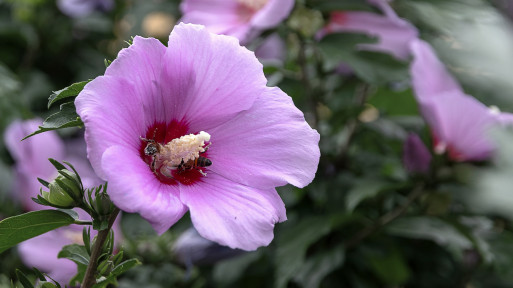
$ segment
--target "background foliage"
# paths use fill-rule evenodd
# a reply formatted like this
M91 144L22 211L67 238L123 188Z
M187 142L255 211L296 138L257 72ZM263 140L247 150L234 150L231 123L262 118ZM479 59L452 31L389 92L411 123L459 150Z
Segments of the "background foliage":
M493 136L500 148L495 160L484 163L452 163L443 156L436 156L434 168L427 176L410 175L401 162L402 146L409 132L417 132L427 144L430 134L419 113L409 82L408 64L383 53L356 51L355 44L376 41L368 36L356 34L334 34L318 42L314 36L327 20L330 12L338 10L376 11L363 0L297 0L293 14L275 30L286 43L286 59L283 65L263 65L270 85L277 85L291 96L308 121L321 135L321 160L315 181L302 190L288 185L279 189L287 208L288 221L276 226L274 239L270 246L222 260L212 258L209 264L183 265L172 250L175 240L191 225L187 216L159 238L139 215L122 215L123 240L122 248L126 256L138 258L143 264L131 270L118 280L121 287L513 287L513 198L510 190L513 170L512 133L498 130ZM165 43L174 22L180 18L179 0L117 0L113 11L95 12L84 18L69 18L57 8L54 0L0 0L0 136L13 119L45 118L59 110L58 104L46 109L52 91L104 74L104 59L112 60L130 37L136 35L157 37ZM400 16L407 19L419 29L422 37L433 45L440 57L464 87L465 91L488 105L496 105L505 111L513 111L513 31L510 16L500 1L466 0L395 0L393 6ZM21 213L24 209L12 198L12 167L15 163L0 140L0 219ZM35 279L29 267L24 267L15 248L0 254L0 287L8 287L17 267ZM342 61L349 64L354 73L341 75L332 71ZM67 139L81 137L80 129L59 130L61 136ZM469 49L455 49L454 42Z

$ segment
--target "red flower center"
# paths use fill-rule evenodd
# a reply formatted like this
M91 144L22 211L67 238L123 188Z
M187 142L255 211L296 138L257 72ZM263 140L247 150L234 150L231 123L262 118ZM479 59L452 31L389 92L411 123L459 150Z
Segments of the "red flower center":
M141 158L148 164L148 168L152 171L157 179L164 184L175 185L181 183L185 185L190 185L200 181L204 174L205 167L201 167L202 160L208 159L207 151L201 152L201 159L196 158L189 161L182 161L181 165L176 164L172 166L166 165L166 159L159 159L166 153L162 150L166 149L166 144L183 136L190 134L188 124L184 121L179 121L173 120L168 123L156 122L148 128L144 137L146 139L141 139L141 143L139 149ZM196 134L200 131L196 131L191 134Z

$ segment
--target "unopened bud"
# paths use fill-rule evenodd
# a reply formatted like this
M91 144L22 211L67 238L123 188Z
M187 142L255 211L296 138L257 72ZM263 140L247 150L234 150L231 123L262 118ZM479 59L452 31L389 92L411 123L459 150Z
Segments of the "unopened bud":
M414 173L423 174L428 172L429 170L432 157L429 151L420 138L417 134L410 133L404 145L403 150L403 156L402 158L404 166L409 173Z
M56 207L63 208L72 208L77 206L79 202L83 195L83 191L81 187L80 182L77 176L72 172L64 169L59 171L59 176L48 184L49 191L41 191L41 196L51 204ZM61 175L63 174L67 176Z

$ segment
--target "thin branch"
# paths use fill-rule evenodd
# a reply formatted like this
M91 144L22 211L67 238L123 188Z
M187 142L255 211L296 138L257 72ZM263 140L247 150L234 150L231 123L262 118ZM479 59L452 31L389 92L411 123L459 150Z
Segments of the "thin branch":
M379 218L373 225L366 227L361 230L346 242L345 246L347 250L351 249L357 246L362 241L376 232L384 226L388 224L405 213L412 203L425 193L424 186L423 184L416 187L408 196L406 202L402 205L393 210Z
M76 221L72 224L83 225L91 225L93 224L92 221L88 221L74 220Z
M98 258L100 257L104 243L106 240L114 222L120 210L116 207L110 216L109 220L109 224L107 229L99 231L94 245L92 249L89 264L87 268L81 288L89 288L96 283L96 279L95 275L97 270L98 264Z

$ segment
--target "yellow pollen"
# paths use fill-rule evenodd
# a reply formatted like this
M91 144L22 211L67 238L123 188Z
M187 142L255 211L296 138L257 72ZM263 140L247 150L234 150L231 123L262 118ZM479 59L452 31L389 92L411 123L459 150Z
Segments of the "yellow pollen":
M172 140L165 145L160 147L160 157L162 160L162 164L168 167L177 167L182 161L185 162L198 158L199 154L206 151L205 147L205 143L210 141L210 135L206 132L202 131L197 134L189 134Z
M256 10L255 11L262 9L268 2L268 0L237 0L240 4L252 10Z

